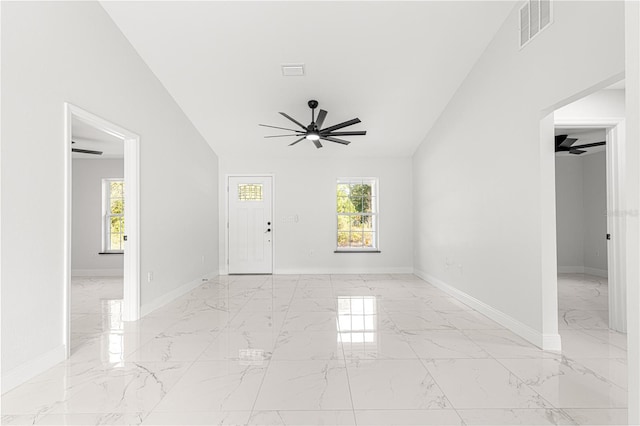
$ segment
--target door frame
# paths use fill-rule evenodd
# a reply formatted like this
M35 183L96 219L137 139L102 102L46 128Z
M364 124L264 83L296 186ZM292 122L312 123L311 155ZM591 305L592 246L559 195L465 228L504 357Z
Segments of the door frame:
M222 274L227 275L229 274L229 255L230 253L229 238L229 180L233 177L271 177L271 214L273 226L272 227L272 262L271 266L272 274L276 273L275 272L276 244L276 237L277 229L275 215L275 193L276 189L275 180L275 174L271 173L227 173L225 176L225 228L225 250L224 269Z
M66 349L66 357L70 357L70 321L72 227L72 124L73 120L79 120L124 141L124 168L125 196L127 206L124 214L126 227L127 245L123 255L124 259L123 278L124 283L123 302L123 321L134 321L139 319L140 313L140 137L136 134L115 124L70 103L64 102L64 109L64 192L64 215L63 272L64 289L63 294L63 343Z
M624 214L626 207L625 176L626 172L625 141L625 120L621 118L568 118L555 120L553 125L557 127L592 128L606 128L606 181L607 195L607 230L612 236L607 245L607 258L609 305L609 328L626 334L627 324L627 314L626 295L627 291L626 268L626 222Z

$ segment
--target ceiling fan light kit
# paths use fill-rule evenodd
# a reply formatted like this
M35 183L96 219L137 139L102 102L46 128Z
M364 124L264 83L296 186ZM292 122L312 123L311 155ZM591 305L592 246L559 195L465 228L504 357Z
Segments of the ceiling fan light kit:
M328 111L320 109L316 119L315 110L318 106L318 100L309 100L308 105L312 112L312 119L310 124L306 126L283 112L278 112L283 116L294 123L303 130L286 128L275 126L260 124L260 126L290 131L295 132L291 134L266 136L264 138L285 137L299 137L296 141L292 142L289 146L294 145L305 139L313 142L318 149L323 147L320 140L347 145L352 142L335 137L338 136L357 136L366 135L366 131L336 131L361 122L359 118L355 118L326 128L322 128Z

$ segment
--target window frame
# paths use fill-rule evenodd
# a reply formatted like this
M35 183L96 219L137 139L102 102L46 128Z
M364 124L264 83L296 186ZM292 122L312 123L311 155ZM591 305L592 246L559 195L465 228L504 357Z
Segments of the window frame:
M334 253L380 253L379 224L379 179L376 177L338 177L335 182L333 200L334 198L335 226L335 249ZM372 220L373 247L341 247L338 245L339 229L339 218L342 216L354 216L352 215L363 216L370 216ZM372 188L371 201L371 213L339 213L337 210L337 192L339 184L370 184Z
M101 214L102 222L102 249L101 253L108 254L120 254L124 253L124 249L120 249L118 250L110 248L111 236L110 227L111 217L122 217L124 220L124 211L120 214L113 214L110 212L111 200L111 182L122 182L124 185L124 178L102 178L102 210ZM123 201L124 199L124 193L123 195Z

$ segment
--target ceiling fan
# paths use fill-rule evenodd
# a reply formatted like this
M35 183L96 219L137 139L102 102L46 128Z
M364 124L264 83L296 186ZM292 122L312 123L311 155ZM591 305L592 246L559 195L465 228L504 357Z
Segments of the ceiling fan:
M305 139L312 141L317 149L322 148L321 140L347 145L351 142L335 137L338 136L351 136L366 135L366 131L336 131L338 130L361 122L359 118L355 118L326 128L322 128L328 111L320 109L317 118L315 116L315 110L318 106L318 101L309 99L308 104L312 111L312 119L309 125L305 126L290 116L283 112L278 112L283 116L299 126L303 130L292 129L274 126L259 124L260 126L290 131L294 132L293 134L266 136L264 138L285 137L294 136L300 138L288 145L292 146Z
M606 144L606 141L585 144L577 146L572 146L579 139L573 138L569 138L568 135L555 135L555 152L567 152L578 155L588 152L581 148L587 148L604 145Z
M102 155L103 153L103 151L90 150L77 148L72 148L72 152L88 154L97 155ZM73 141L70 143L74 144L77 142Z

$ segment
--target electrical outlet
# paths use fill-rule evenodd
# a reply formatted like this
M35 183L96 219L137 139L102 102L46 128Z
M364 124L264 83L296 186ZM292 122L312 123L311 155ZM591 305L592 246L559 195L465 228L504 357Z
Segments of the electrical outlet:
M147 280L149 283L153 281L154 277L153 272L148 272L147 275Z

